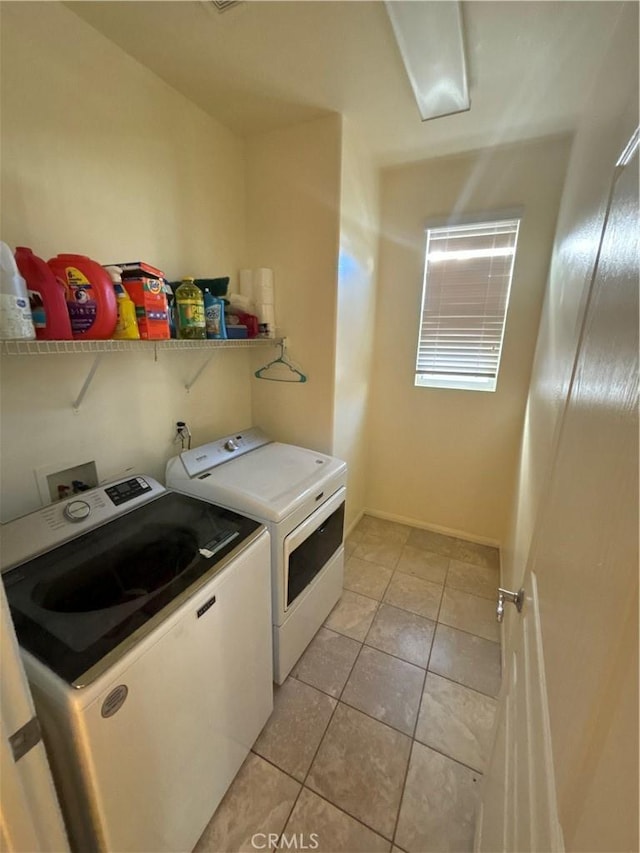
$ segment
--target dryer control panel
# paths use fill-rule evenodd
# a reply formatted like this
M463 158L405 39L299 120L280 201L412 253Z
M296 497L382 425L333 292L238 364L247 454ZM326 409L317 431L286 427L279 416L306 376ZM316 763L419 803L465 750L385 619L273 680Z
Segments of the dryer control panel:
M260 430L255 427L247 430L230 435L181 453L179 457L189 477L199 477L209 470L256 449L266 444L270 443L270 439ZM173 464L173 459L169 464Z

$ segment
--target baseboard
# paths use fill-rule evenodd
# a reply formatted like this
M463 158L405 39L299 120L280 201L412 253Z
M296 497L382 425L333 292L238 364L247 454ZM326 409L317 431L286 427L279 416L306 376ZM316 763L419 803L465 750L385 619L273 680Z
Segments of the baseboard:
M365 510L361 510L354 520L344 532L344 538L346 539L353 531L362 518L365 513Z
M499 549L501 545L500 541L493 539L479 536L462 530L454 529L428 523L407 517L384 512L369 508L365 508L363 512L359 515L357 521L365 514L378 518L404 524L410 526L458 538L479 544L495 547ZM350 527L349 532L353 529L355 523Z

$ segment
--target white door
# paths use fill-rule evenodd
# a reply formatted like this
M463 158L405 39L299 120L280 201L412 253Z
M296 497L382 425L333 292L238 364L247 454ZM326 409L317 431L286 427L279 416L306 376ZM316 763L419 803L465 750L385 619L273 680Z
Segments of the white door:
M69 847L43 743L39 736L33 703L19 655L18 646L2 582L0 582L0 666L2 684L0 694L0 777L2 781L0 788L0 850L12 853L40 853L46 851L68 851Z
M638 850L638 207L638 148L629 164L616 171L608 218L605 226L548 491L544 498L523 583L527 595L521 615L511 606L505 638L505 669L499 709L496 745L485 780L476 840L479 851Z

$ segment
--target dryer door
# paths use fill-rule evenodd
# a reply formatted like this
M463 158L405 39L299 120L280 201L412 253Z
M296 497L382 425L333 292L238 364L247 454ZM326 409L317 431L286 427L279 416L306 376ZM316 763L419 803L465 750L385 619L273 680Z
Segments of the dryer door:
M291 606L303 591L323 569L342 544L343 540L344 514L346 491L344 487L339 490L291 533L284 540L284 601L283 606L285 611Z

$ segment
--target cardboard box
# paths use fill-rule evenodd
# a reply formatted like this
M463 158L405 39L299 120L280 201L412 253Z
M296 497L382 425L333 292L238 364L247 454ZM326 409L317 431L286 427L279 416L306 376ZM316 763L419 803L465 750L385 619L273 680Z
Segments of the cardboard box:
M135 305L137 321L141 339L151 340L170 339L170 332L167 297L164 291L164 284L162 280L144 277L133 279L123 279L122 283Z

